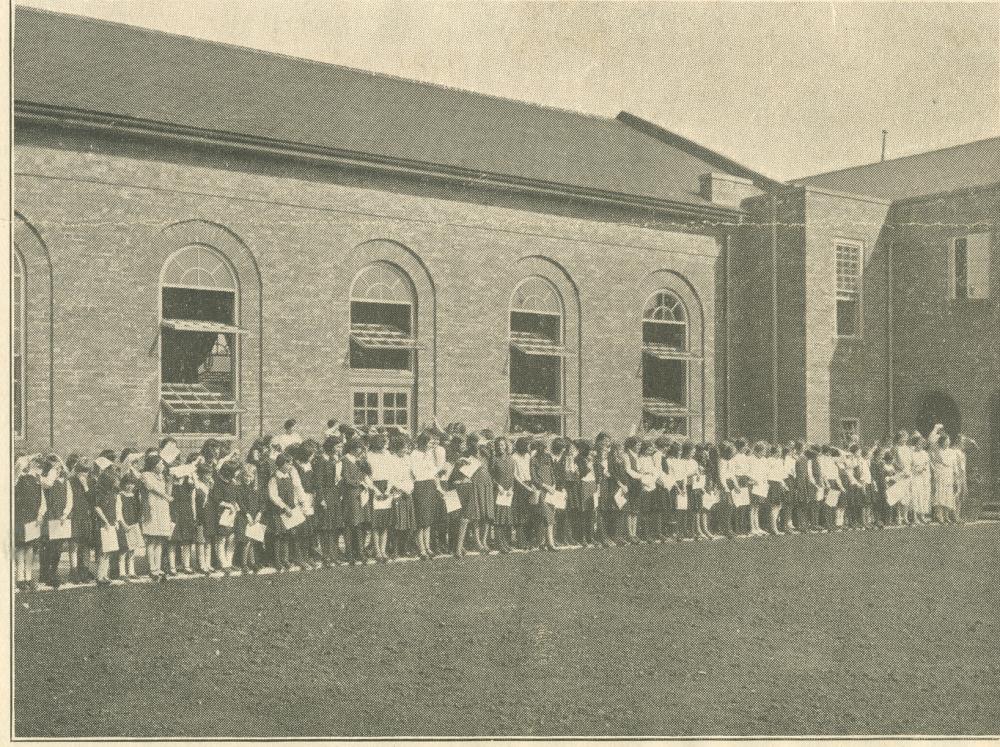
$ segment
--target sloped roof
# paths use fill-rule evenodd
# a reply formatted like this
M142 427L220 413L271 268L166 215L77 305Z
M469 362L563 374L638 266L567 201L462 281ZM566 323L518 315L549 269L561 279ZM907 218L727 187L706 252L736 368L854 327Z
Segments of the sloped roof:
M1000 136L927 152L801 178L792 181L799 184L870 196L886 200L895 200L993 184L1000 182Z
M699 176L710 171L731 171L707 151L694 151L666 143L616 119L588 115L328 64L99 20L21 7L16 10L13 52L13 86L15 106L56 107L173 126L309 146L339 152L456 169L703 207L711 204L699 195Z

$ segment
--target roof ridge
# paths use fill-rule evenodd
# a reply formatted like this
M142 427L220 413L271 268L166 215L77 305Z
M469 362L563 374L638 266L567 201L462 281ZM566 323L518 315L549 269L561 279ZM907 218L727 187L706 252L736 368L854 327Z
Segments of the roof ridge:
M617 122L617 117L587 112L464 88L436 82L423 80L331 62L233 43L214 40L192 35L89 16L52 10L18 2L15 6L15 10L74 19L105 26L132 29L177 39L192 40L203 43L295 61L323 67L334 68L377 78L381 78L443 90L450 91L557 112L600 121L604 123Z
M848 171L897 162L904 160L938 153L988 142L992 140L1000 140L1000 135L959 143L930 150L899 156L881 161L875 161L802 176L788 180L795 183L808 179L832 175Z

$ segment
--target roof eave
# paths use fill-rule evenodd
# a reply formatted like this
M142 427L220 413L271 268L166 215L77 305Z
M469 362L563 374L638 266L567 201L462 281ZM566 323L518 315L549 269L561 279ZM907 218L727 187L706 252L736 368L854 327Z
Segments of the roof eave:
M37 103L14 99L15 121L49 123L106 131L117 131L190 143L220 145L248 152L291 157L340 166L369 168L383 173L440 179L468 186L509 190L587 200L591 202L656 212L688 218L730 221L744 214L740 209L600 190L497 173L484 172L447 165L417 161L249 135L191 127L156 121Z

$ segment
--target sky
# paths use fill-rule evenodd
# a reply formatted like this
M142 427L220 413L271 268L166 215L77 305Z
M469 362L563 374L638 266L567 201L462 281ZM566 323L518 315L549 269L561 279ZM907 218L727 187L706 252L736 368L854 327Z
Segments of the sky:
M883 128L888 131L888 158L1000 135L1000 3L934 3L602 2L442 2L435 0L341 2L326 0L24 0L25 5L113 20L610 117L623 110L641 116L777 179L788 179L879 160Z

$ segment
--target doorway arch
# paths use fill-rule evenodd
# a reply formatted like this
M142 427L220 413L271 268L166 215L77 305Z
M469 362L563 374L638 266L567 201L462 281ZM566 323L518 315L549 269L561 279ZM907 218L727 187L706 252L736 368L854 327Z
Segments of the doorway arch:
M960 408L952 397L942 392L936 391L924 393L918 402L915 417L915 424L918 430L925 436L929 434L937 423L942 424L946 433L951 437L952 441L961 433L962 419Z

